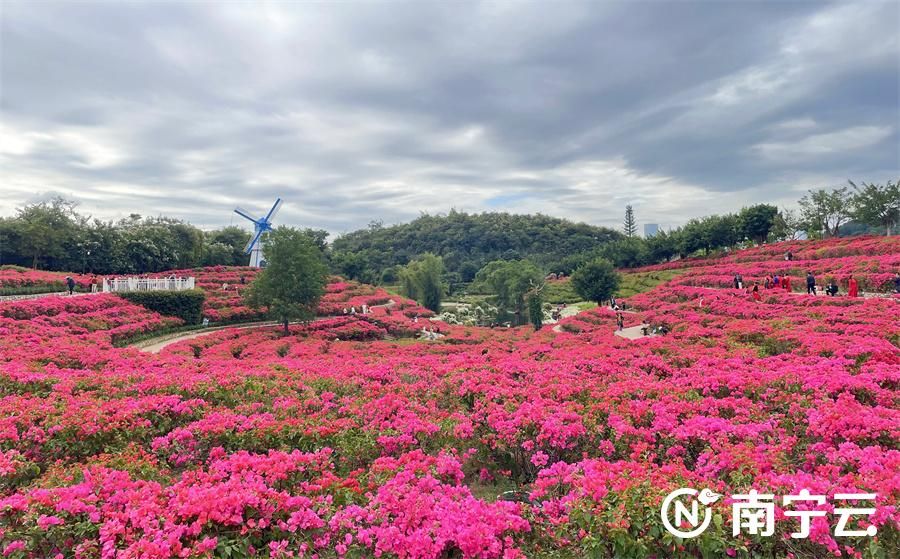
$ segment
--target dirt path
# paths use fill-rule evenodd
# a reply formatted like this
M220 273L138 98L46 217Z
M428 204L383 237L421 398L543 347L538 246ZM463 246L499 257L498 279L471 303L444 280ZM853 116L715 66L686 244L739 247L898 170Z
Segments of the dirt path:
M203 330L180 334L172 334L139 342L130 346L137 348L141 351L151 353L158 353L168 346L182 341L194 339L206 336L215 332L228 329L249 329L262 328L281 325L275 321L262 321L257 322L205 328ZM370 309L379 308L390 308L395 306L396 302L392 299L386 303L381 305L373 305ZM314 321L318 321L333 318L333 316L315 318ZM300 322L291 322L291 324L297 324Z

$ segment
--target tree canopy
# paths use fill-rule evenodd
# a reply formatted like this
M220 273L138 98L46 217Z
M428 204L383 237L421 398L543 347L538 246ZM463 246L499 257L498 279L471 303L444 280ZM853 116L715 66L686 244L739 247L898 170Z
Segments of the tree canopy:
M252 308L267 308L270 315L283 324L284 336L289 334L289 322L293 320L309 320L313 318L319 301L324 293L327 280L328 270L323 255L314 238L306 232L293 228L281 226L265 234L264 255L268 265L257 276L245 292L245 299Z
M848 181L855 191L851 196L852 204L852 215L856 220L866 224L878 227L883 227L886 235L890 235L900 220L900 179L896 182L888 181L885 185L869 184L862 182L860 187L852 181Z
M525 310L527 294L539 288L543 281L544 273L533 263L526 260L516 260L512 261L498 260L489 263L479 271L472 286L472 290L493 294L497 305L503 312L513 315L515 324L523 324L527 319Z
M415 300L427 308L435 312L439 312L444 292L442 277L444 273L444 267L442 258L430 253L426 253L402 269L400 275L405 295Z
M620 278L611 262L601 258L597 258L581 266L572 274L571 281L576 292L586 300L596 302L600 304L614 295L618 289Z
M804 227L809 231L822 234L826 237L835 237L839 235L840 227L851 218L850 195L846 186L830 190L824 189L812 190L799 201Z
M597 227L542 215L516 215L505 213L491 213L473 214L452 211L445 216L424 215L408 223L390 226L373 223L367 228L338 237L332 244L334 271L350 278L373 283L380 281L383 273L391 268L404 265L426 253L441 256L447 271L447 280L451 282L468 282L473 280L476 272L489 262L496 260L517 260L526 258L544 267L548 267L569 255L587 252L606 242L622 238L620 233L604 227Z

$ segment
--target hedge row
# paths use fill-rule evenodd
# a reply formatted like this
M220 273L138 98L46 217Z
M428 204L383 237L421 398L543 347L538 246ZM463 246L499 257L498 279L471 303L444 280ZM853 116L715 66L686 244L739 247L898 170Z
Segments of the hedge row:
M181 318L187 324L200 324L202 317L202 309L205 297L204 291L198 289L181 291L143 291L118 293L122 298L163 315Z

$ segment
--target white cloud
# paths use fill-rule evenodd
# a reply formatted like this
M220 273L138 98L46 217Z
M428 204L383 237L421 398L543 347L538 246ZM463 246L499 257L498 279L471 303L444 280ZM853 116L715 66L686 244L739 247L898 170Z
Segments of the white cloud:
M752 148L755 153L768 160L781 162L790 161L796 158L818 158L847 153L874 145L890 137L893 133L893 128L889 126L857 126L826 133L809 135L795 141L773 142L767 142L756 144Z

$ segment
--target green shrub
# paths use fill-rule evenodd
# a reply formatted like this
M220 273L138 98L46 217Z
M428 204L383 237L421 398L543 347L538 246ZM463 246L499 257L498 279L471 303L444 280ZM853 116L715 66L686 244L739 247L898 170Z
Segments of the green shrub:
M203 291L198 289L182 291L143 291L118 293L122 298L163 315L181 318L187 324L200 324L202 316L202 311L205 295Z

